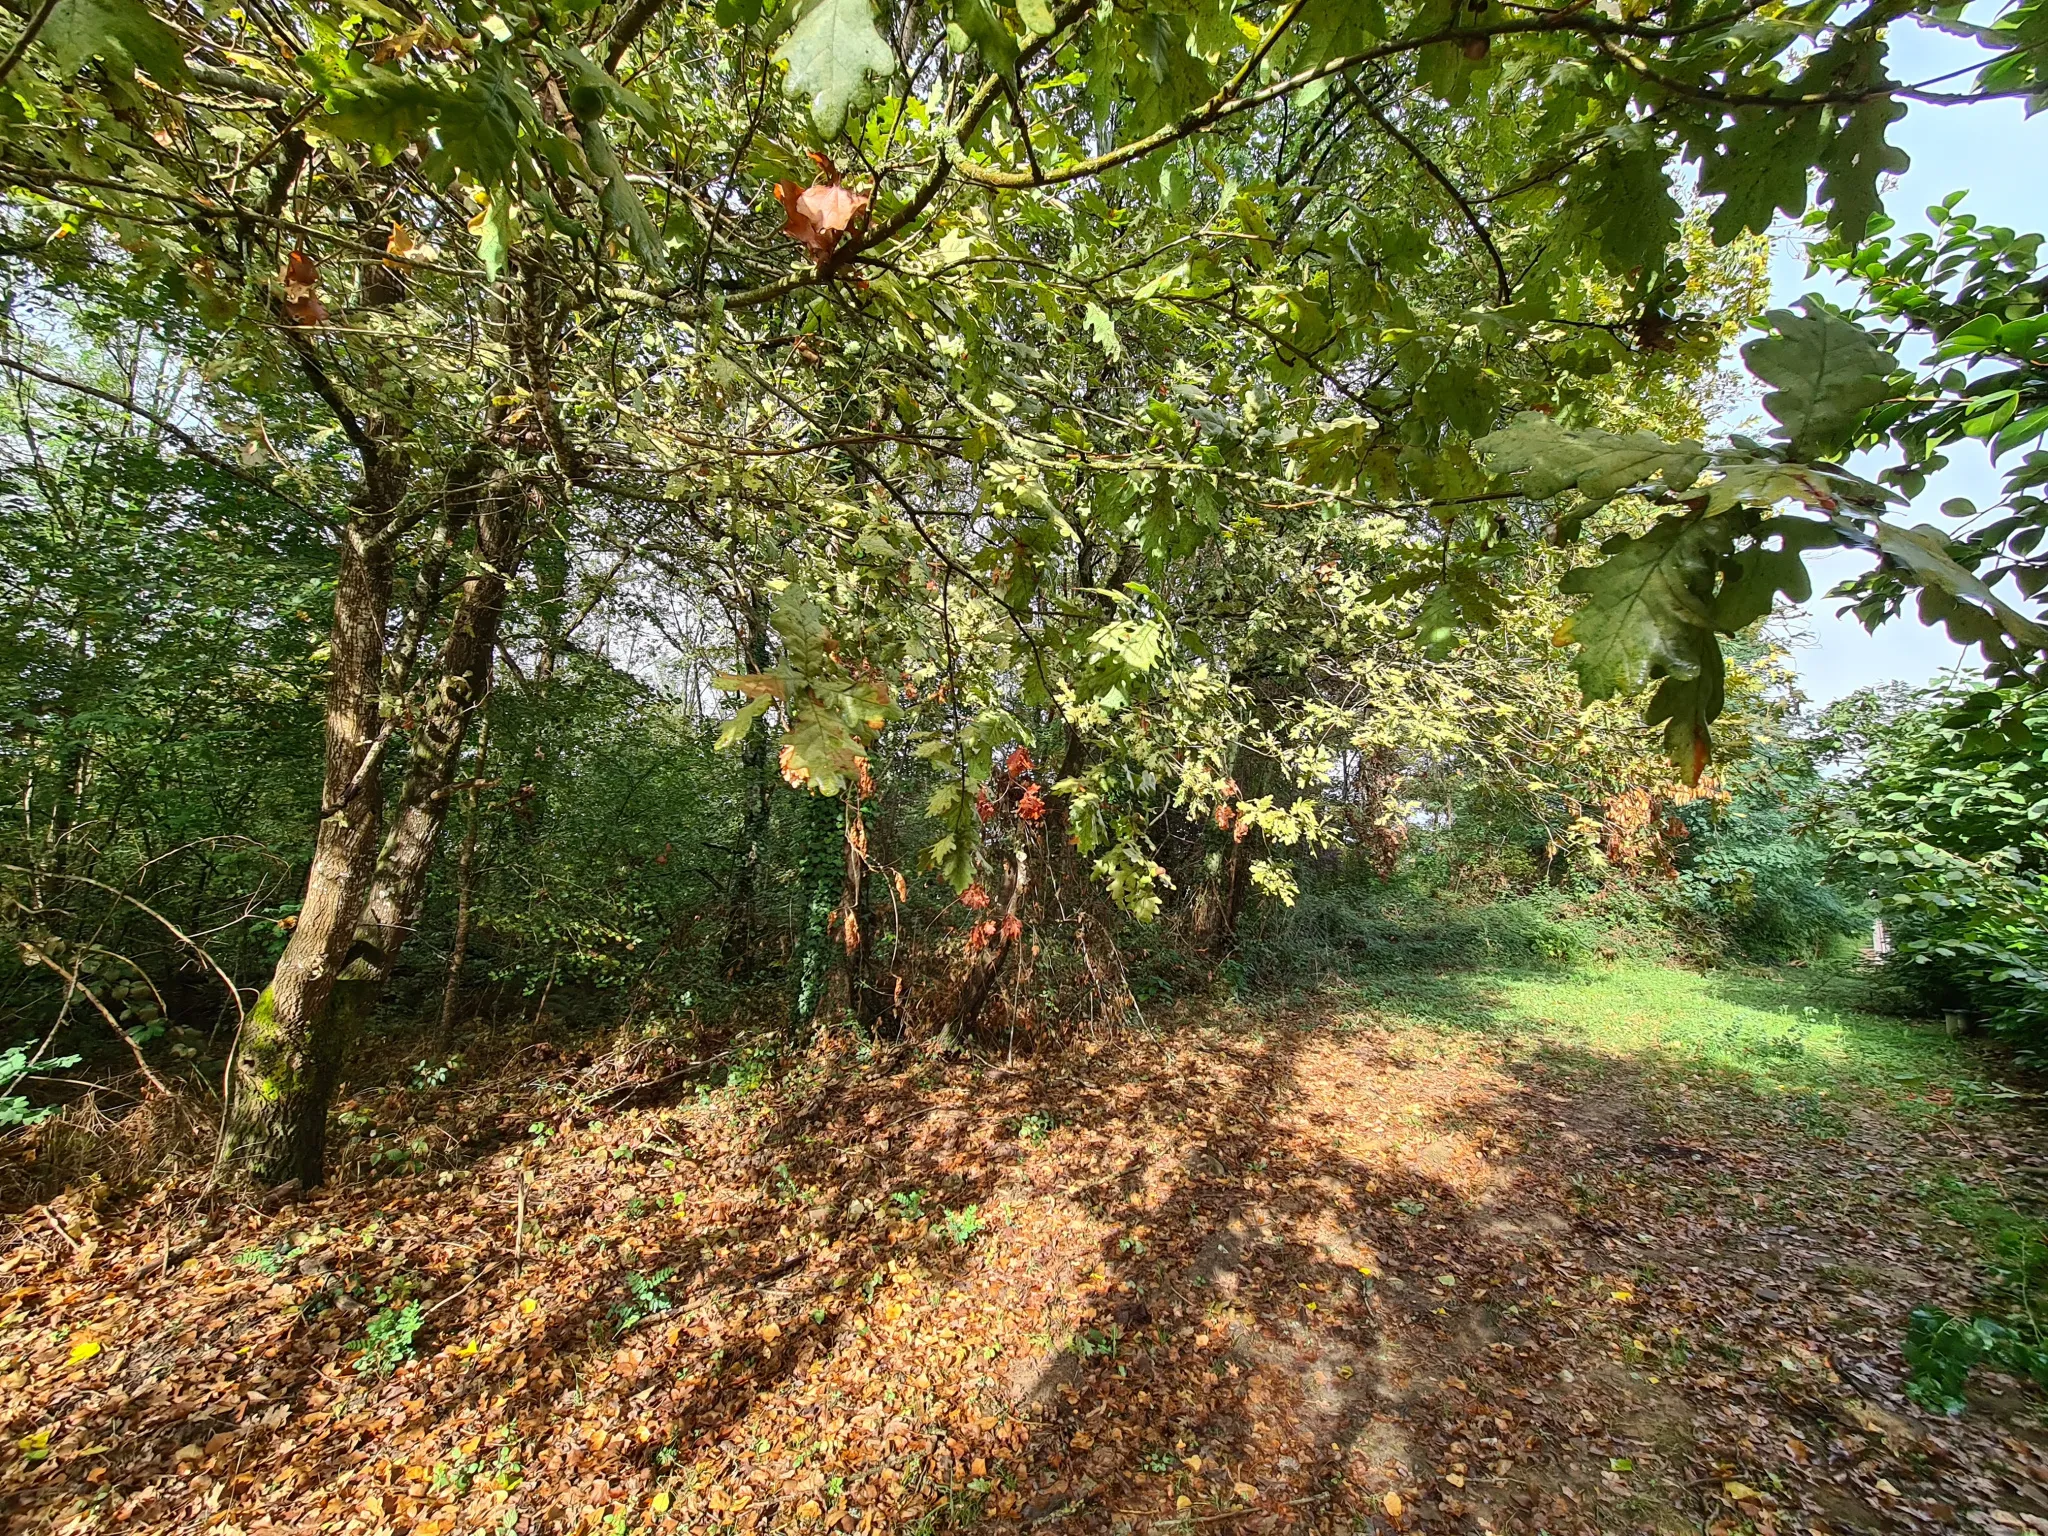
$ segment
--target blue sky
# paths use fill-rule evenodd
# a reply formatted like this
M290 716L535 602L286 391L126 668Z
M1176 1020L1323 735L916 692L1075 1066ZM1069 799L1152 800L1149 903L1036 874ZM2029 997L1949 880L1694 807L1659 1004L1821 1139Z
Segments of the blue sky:
M2028 231L2048 229L2048 198L2043 198L2043 158L2048 155L2048 112L2028 121L2020 103L2004 101L1960 108L1914 105L1892 136L1913 162L1885 195L1885 209L1903 232L1929 227L1922 211L1956 189L1969 190L1963 208L1982 220ZM1954 669L1963 652L1940 631L1923 627L1908 613L1871 635L1853 617L1835 618L1838 603L1818 595L1805 612L1809 642L1793 652L1803 691L1818 705L1865 686L1894 680L1921 683ZM1987 55L1968 41L1913 27L1899 27L1893 35L1892 74L1912 83L1983 61ZM1981 505L1997 499L1999 477L1977 444L1954 449L1952 467L1933 479L1907 519L1942 523L1937 507L1948 498L1965 495ZM1797 234L1787 229L1776 242L1771 271L1773 305L1786 305L1809 291L1844 300L1850 296L1825 279L1809 279ZM1812 562L1817 594L1866 567L1866 559L1843 550ZM1960 79L1943 88L1963 89L1968 81ZM1882 460L1856 466L1875 469Z

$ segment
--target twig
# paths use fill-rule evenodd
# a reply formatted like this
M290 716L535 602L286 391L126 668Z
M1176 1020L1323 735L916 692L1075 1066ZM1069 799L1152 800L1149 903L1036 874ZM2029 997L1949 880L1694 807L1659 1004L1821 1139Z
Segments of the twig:
M527 1171L522 1168L519 1174L517 1197L514 1258L515 1277L523 1272L523 1239L528 1179Z
M60 0L45 0L37 12L29 19L22 34L4 60L0 60L0 81L4 81L7 76L24 55L28 48L44 27Z
M53 1230L70 1246L75 1255L83 1255L82 1245L70 1235L61 1222L45 1204L37 1207Z
M420 1315L424 1318L457 1300L474 1288L498 1266L499 1260L488 1263L461 1288L426 1308Z

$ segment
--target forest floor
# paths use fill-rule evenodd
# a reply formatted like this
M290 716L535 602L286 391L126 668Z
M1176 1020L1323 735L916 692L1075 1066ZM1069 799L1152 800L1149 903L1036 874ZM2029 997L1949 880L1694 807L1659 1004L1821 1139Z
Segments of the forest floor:
M10 1531L412 1532L931 1531L2048 1531L2048 1433L2026 1388L1981 1372L1962 1417L1930 1416L1901 1394L1901 1336L1915 1304L1969 1311L2039 1199L2021 1171L2048 1166L2048 1119L1995 1060L1912 1024L1837 1009L1826 977L1619 967L1581 976L1411 976L1260 1005L1204 1004L1016 1062L947 1062L829 1042L771 1083L703 1091L651 1041L580 1058L540 1045L449 1081L360 1095L346 1108L345 1178L270 1210L166 1187L142 1198L79 1189L24 1217L0 1262L0 1412L6 1416L0 1519Z

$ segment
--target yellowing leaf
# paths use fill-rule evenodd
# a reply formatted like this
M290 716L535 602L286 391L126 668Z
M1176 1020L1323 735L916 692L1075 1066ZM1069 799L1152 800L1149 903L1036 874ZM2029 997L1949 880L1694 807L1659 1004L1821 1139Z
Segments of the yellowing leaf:
M672 1497L668 1489L662 1489L654 1494L650 1502L650 1509L657 1514L665 1513L670 1507L672 1502Z
M74 1342L69 1355L69 1363L74 1366L90 1360L102 1352L101 1342L87 1338L80 1338Z
M1758 1491L1739 1481L1730 1480L1724 1483L1724 1493L1729 1498L1737 1501L1756 1499L1761 1496Z
M1390 1491L1384 1496L1382 1503L1386 1513L1391 1518L1397 1520L1401 1518L1405 1506L1403 1501L1398 1493Z

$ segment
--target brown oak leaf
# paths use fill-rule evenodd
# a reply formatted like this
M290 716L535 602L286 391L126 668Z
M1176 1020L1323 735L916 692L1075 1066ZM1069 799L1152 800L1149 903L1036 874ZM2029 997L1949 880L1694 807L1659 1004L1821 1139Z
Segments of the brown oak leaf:
M800 242L815 261L822 264L835 248L840 238L869 207L870 198L833 183L819 183L806 188L790 182L777 182L774 190L787 215L781 232Z
M289 256L281 282L283 313L294 326L318 327L328 324L328 312L318 294L319 269L312 259L301 250L294 250Z

